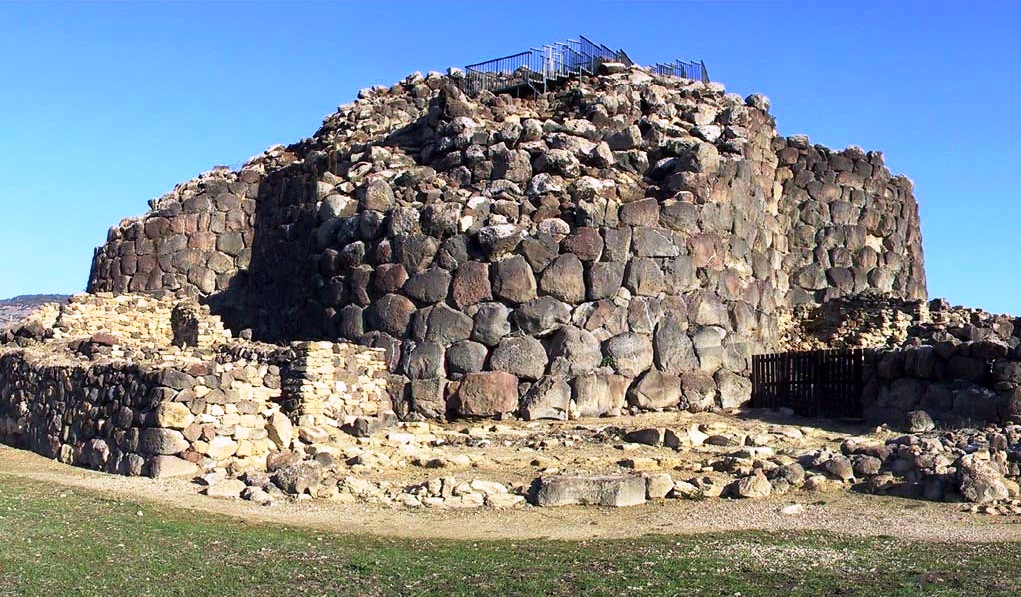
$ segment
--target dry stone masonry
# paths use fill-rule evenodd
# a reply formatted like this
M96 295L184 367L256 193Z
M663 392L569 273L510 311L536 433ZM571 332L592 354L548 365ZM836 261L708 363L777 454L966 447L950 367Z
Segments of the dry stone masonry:
M394 408L404 417L483 417L568 418L662 409L700 410L738 407L750 397L749 355L778 345L791 305L823 301L875 288L912 299L926 299L917 211L908 180L890 175L878 153L851 148L838 153L812 144L804 137L778 137L766 97L728 95L722 86L620 67L611 74L576 79L560 90L522 99L488 93L466 96L449 76L413 74L392 87L371 88L327 118L313 138L267 151L236 172L215 170L153 202L151 213L112 228L108 243L96 251L89 291L166 291L194 296L212 308L232 330L267 342L344 341L384 350Z
M219 167L151 202L149 214L117 224L95 254L87 294L43 308L0 334L0 441L83 466L125 474L197 477L209 494L269 504L284 494L443 508L639 504L656 498L753 497L855 485L879 493L1003 505L1020 497L1021 340L1014 319L928 300L917 206L909 179L889 173L881 154L852 147L837 151L777 133L766 97L729 95L721 85L662 75L640 67L614 63L597 76L578 76L550 92L515 98L483 91L468 96L453 76L413 74L391 87L373 87L329 116L311 139L271 148L236 171ZM749 401L751 356L764 351L870 347L864 398L867 416L909 431L900 437L881 425L873 436L852 438L803 427L746 422L744 432L714 418ZM496 424L477 419L567 419L626 415L675 418L658 426ZM474 474L500 468L482 450L524 450L539 476L498 482ZM449 470L402 485L386 475L409 467ZM577 447L584 457L547 458L545 449ZM586 448L613 443L613 463ZM441 421L476 418L457 432Z
M381 351L326 342L274 346L233 339L207 307L173 298L133 295L78 295L65 305L48 305L18 328L6 331L7 347L0 347L0 443L26 448L67 463L121 474L161 476L195 475L206 469L266 470L268 454L291 449L302 437L338 434L343 425L386 417L389 409L384 380L376 374L383 370Z

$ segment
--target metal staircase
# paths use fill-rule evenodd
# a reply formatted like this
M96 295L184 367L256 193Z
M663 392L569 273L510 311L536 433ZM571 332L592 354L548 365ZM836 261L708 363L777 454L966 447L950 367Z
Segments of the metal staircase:
M633 62L623 50L613 50L605 45L596 43L580 35L578 40L569 40L546 45L508 56L466 66L458 85L468 94L475 95L483 91L519 96L545 92L557 87L574 77L597 74L600 64L613 62L633 66ZM658 63L652 69L656 74L676 76L708 82L708 76L703 62L679 61L671 63Z

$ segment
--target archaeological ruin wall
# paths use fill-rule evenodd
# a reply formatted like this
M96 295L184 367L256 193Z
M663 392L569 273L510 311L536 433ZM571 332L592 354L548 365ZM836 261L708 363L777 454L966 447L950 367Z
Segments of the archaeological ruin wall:
M791 305L823 301L872 289L924 300L926 295L918 215L909 180L891 176L878 153L851 148L837 153L798 137L780 138L762 95L742 99L713 84L654 76L636 67L616 75L582 78L563 90L522 100L484 92L469 98L441 75L415 75L390 88L374 88L327 119L314 137L287 148L276 147L236 172L216 170L155 201L151 213L115 227L94 260L89 291L163 291L199 297L232 329L265 341L342 340L384 350L390 395L401 415L558 417L617 414L636 409L735 407L748 400L750 355L779 345Z
M221 467L240 470L265 470L269 453L289 450L296 440L320 440L361 419L384 420L390 410L381 351L328 342L295 342L281 346L234 340L207 308L169 298L128 295L76 295L69 304L48 309L50 327L31 326L39 332L30 342L16 330L5 333L6 346L0 346L0 443L28 449L66 463L128 475L175 476Z
M851 147L839 152L817 145L811 145L807 137L798 135L779 141L777 181L783 185L782 211L787 219L789 250L784 258L783 270L790 273L791 304L824 303L836 298L876 291L910 299L926 300L927 295L918 207L913 197L913 183L903 176L892 176L884 164L882 154Z

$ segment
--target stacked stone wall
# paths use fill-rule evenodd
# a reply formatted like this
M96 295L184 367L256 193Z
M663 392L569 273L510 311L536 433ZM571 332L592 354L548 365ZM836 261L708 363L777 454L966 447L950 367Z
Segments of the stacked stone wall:
M54 325L27 341L25 336L12 336L9 346L0 345L0 441L76 465L128 475L163 475L194 474L221 466L236 470L266 470L268 454L294 448L306 431L311 438L326 437L360 417L385 418L390 411L380 350L324 342L314 343L315 350L330 357L319 368L309 368L301 356L309 352L308 342L281 347L231 339L218 319L193 302L139 295L101 296L81 296L44 317ZM286 405L302 405L310 399L320 406L317 418L308 421Z
M56 340L64 340L89 338L97 334L107 335L109 341L127 347L153 350L168 347L175 341L174 314L175 309L190 308L195 341L208 347L226 340L231 336L218 318L211 316L208 308L188 301L181 301L171 296L155 296L135 293L116 295L109 293L73 295L65 305L60 305L52 324L51 337Z
M0 353L0 442L28 449L63 462L119 474L160 476L160 471L208 468L230 465L264 470L266 453L280 448L267 438L267 417L280 408L274 400L279 394L279 380L267 367L248 362L219 363L197 362L158 367L117 360L99 363L54 362L52 355L42 355L30 349Z
M811 145L806 136L791 136L779 143L777 181L783 185L782 211L789 225L789 249L782 268L790 274L791 304L823 303L834 298L856 294L869 290L892 293L903 298L925 300L927 296L918 207L912 195L913 185L906 177L890 175L880 152L866 152L856 146L837 152L819 145Z
M838 154L796 138L779 138L764 97L740 98L713 84L659 77L635 69L615 75L582 79L565 90L522 100L485 93L468 98L440 75L413 75L394 87L373 89L328 118L314 138L264 155L236 175L223 172L183 186L156 204L153 214L116 229L95 260L91 289L162 289L198 295L224 317L230 328L270 342L344 340L384 350L392 399L402 414L551 417L616 414L638 409L734 407L749 398L749 356L779 343L785 308L792 302L820 301L870 287L924 297L917 213L907 180L890 178L879 155L851 149ZM215 198L238 196L248 229L240 232L242 253L221 273L210 265L214 243L190 248L192 235L226 234L200 213L223 212ZM128 274L122 253L168 255ZM199 215L193 227L173 223L184 216Z
M178 186L170 193L152 202L151 211L144 216L123 221L109 231L107 243L96 250L88 287L90 292L144 292L169 291L196 296L225 291L242 283L238 276L249 268L253 239L253 221L255 213L255 197L258 191L259 170L253 164L240 173L220 168Z
M939 425L948 427L984 425L988 423L1019 422L1021 415L1021 355L1016 347L994 340L960 342L948 339L933 345L919 346L881 352L875 358L864 398L867 417L872 420L912 424L913 412L922 411Z

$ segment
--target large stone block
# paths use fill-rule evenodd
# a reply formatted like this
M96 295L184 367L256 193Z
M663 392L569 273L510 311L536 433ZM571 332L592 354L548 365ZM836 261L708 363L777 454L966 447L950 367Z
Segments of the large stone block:
M622 375L633 378L652 367L654 352L651 337L645 334L639 334L628 332L613 337L606 343L606 353L611 360L615 370Z
M151 459L149 467L149 475L154 478L194 477L199 473L200 469L196 464L174 456L160 455Z
M497 371L505 371L525 380L536 380L544 374L547 363L547 355L545 349L539 341L529 336L504 337L493 351L490 360L490 367Z
M517 411L518 407L518 378L510 373L499 371L466 374L462 379L457 391L457 413L462 416L473 417L490 417Z
M586 292L584 277L584 270L581 262L576 255L568 253L559 256L543 271L540 283L540 289L545 293L568 303L579 303L585 300Z
M577 411L580 416L593 417L608 415L614 416L620 414L626 403L626 395L630 380L626 377L614 374L607 371L600 371L578 376L573 381L573 395Z
M171 455L178 454L188 449L189 443L180 431L170 429L156 428L147 428L141 431L139 442L139 451L146 454L157 455Z
M632 386L630 394L632 404L644 410L654 410L674 407L681 403L681 381L679 377L653 369L648 371Z
M453 280L453 285L451 289L451 299L457 308L462 309L468 306L492 299L492 294L490 282L489 264L476 261L470 261L462 264L458 267Z
M546 376L533 384L523 398L521 412L522 416L527 420L546 419L567 420L569 413L569 406L571 398L571 387L564 378L557 376Z
M536 505L541 506L592 505L600 506L621 507L643 504L646 500L646 482L642 477L634 476L568 477L570 476L543 477L537 480L533 489L533 499Z
M493 274L492 289L495 296L513 304L525 303L535 298L537 290L536 282L531 268L522 256L515 255L494 264L492 270Z

